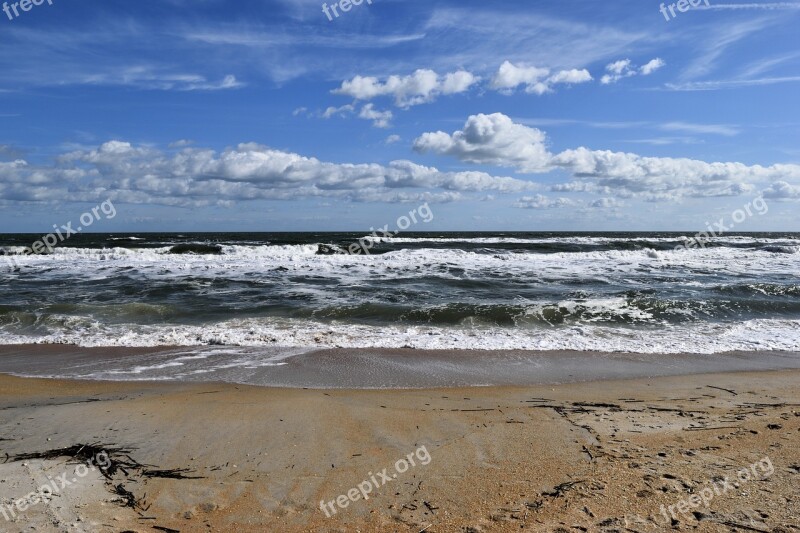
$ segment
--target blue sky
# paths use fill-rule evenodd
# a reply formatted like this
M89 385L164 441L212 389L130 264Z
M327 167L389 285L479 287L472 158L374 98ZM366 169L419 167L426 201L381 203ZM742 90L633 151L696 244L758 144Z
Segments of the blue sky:
M575 0L510 2L371 0L329 21L317 0L171 0L129 2L47 0L16 17L0 15L0 232L46 232L110 197L119 215L93 227L93 232L359 230L382 226L427 201L435 214L434 221L418 230L697 230L762 195L771 207L767 215L750 219L738 229L800 231L797 209L800 198L800 37L800 2L710 2L666 21L658 2Z

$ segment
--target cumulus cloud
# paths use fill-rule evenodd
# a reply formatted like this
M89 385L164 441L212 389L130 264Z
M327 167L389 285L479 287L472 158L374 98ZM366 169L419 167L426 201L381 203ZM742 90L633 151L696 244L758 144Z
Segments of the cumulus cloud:
M329 106L321 115L322 118L327 119L337 116L344 116L353 113L355 110L355 106L348 104L339 107Z
M593 79L589 72L584 69L562 70L550 75L550 69L520 64L516 65L507 60L500 66L489 87L509 95L521 85L525 85L525 92L539 95L553 91L553 86L560 84L576 84L588 82Z
M598 191L623 197L635 196L654 201L671 200L687 197L736 196L752 191L760 184L775 183L772 193L791 197L791 190L777 184L790 180L800 180L800 165L780 164L767 167L733 162L707 162L684 158L646 157L631 153L594 150L582 147L553 154L546 149L546 135L538 129L515 123L505 115L496 113L491 115L480 114L469 117L462 129L451 134L439 131L423 134L414 141L414 148L418 151L451 156L463 161L514 168L522 173L539 173L559 169L569 172L577 180L553 190L580 192Z
M600 81L605 85L615 83L621 79L638 75L648 76L666 64L661 58L654 58L644 65L637 67L633 65L630 59L624 59L616 61L606 65L606 70L607 74L603 75Z
M481 172L445 172L405 160L393 161L387 165L369 164L332 163L248 142L220 152L206 148L188 147L170 152L113 139L91 150L78 150L62 154L53 165L39 166L20 160L0 163L0 199L19 201L56 201L68 198L78 201L94 201L109 198L123 202L189 206L214 204L227 205L234 201L262 199L291 199L317 197L332 197L354 201L411 201L421 198L455 201L464 197L464 193L490 191L505 193L523 192L535 188L534 183L509 177L497 177Z
M523 65L516 65L506 60L499 68L497 73L491 81L490 87L496 90L512 90L521 85L531 86L539 82L549 74L549 69Z
M390 122L393 117L392 111L377 111L372 103L368 103L363 106L359 113L359 118L373 121L373 126L380 128L386 128L390 127Z
M782 200L800 200L800 185L792 185L784 181L775 181L769 188L765 189L762 193L764 197Z
M661 58L655 58L650 61L644 65L640 67L639 72L643 75L649 75L662 67L666 64Z
M358 75L349 80L345 80L340 87L332 91L333 94L349 96L357 100L370 100L383 96L392 96L398 107L405 108L434 101L438 96L462 93L466 91L480 79L469 72L461 70L440 76L434 71L427 69L418 69L413 74L405 76L391 75L384 82L376 77Z
M607 84L614 83L620 79L635 75L636 71L631 68L631 61L628 59L624 59L606 65L606 70L608 73L601 78L601 84Z
M430 152L442 155L449 155L468 162L513 167L525 172L540 172L547 169L550 157L545 144L546 140L545 134L537 129L514 123L509 117L499 112L489 115L481 114L470 116L466 122L463 129L450 134L441 131L426 133L415 140L413 147L417 152Z
M324 119L329 119L335 117L345 117L354 115L361 119L373 121L373 127L382 128L387 128L391 126L391 121L394 114L390 111L381 111L376 109L371 102L362 106L356 115L356 106L349 104L337 107L331 105L322 112L316 115Z
M441 92L446 95L462 93L467 91L473 84L477 83L478 78L469 72L461 70L456 72L446 74L441 84Z

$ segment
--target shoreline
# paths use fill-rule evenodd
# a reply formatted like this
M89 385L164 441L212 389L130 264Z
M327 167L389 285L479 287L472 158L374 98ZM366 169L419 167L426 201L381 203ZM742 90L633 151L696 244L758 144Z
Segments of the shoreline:
M708 374L553 385L416 389L406 390L293 389L214 383L113 382L20 378L0 375L0 439L0 452L8 458L0 467L0 506L24 497L44 479L75 469L63 459L13 461L14 455L87 444L124 448L132 460L155 471L182 470L191 479L148 477L135 468L108 481L96 474L67 487L62 496L17 514L16 521L0 521L10 531L138 531L150 531L155 526L182 531L406 531L421 532L555 531L579 526L591 530L662 531L669 528L661 511L677 515L675 530L718 531L731 524L772 532L791 531L800 516L800 370ZM767 457L775 468L772 476L747 481L682 514L676 507L697 493ZM375 476L367 500L348 496ZM122 506L116 485L130 492L137 507ZM413 455L415 466L401 465L423 446L430 456ZM377 473L386 468L387 483Z
M420 389L459 387L527 386L720 373L800 369L800 352L729 352L717 354L644 354L559 351L368 349L332 349L216 346L133 348L91 348L57 345L0 345L0 373L24 377L37 377L125 382L230 383L282 388L306 388L340 390L359 389L363 390Z

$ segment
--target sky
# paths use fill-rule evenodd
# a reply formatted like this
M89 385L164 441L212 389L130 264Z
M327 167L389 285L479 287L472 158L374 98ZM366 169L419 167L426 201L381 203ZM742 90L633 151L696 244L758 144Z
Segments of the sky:
M82 0L44 0L25 11L14 0L0 19L0 233L47 232L110 199L118 214L91 227L96 232L211 231L360 231L382 226L427 203L435 217L408 231L697 231L762 197L770 209L767 214L749 216L736 231L800 231L800 35L800 2L703 1L687 12L652 0L535 0L483 2L472 0L364 0L358 5L308 0Z

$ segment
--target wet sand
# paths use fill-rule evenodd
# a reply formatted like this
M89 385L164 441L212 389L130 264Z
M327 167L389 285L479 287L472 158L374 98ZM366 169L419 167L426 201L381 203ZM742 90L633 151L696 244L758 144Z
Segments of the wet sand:
M71 484L49 502L36 504L7 521L0 514L0 531L41 531L391 531L464 532L499 531L766 531L774 533L800 530L800 370L777 371L704 374L553 385L393 390L295 389L212 383L137 383L49 380L0 376L0 440L0 481L0 502L6 506L63 473L75 479L75 467L62 458L14 461L14 455L84 444L128 448L131 462L146 466L119 470L107 481L95 470ZM772 475L739 481L736 473L767 458L773 467ZM399 474L396 465L422 447L430 454L428 465L414 454L416 465ZM378 482L366 500L346 496L374 475ZM719 489L706 504L680 503L712 487ZM148 477L145 472L175 470L195 479ZM347 502L328 518L319 502ZM133 507L125 505L125 493L132 495Z
M108 380L219 382L291 388L362 389L466 387L483 386L520 386L727 372L800 369L800 352L733 352L714 354L669 354L496 350L328 349L312 349L265 347L224 347L92 348L52 345L27 345L23 346L0 346L0 372L29 377Z

